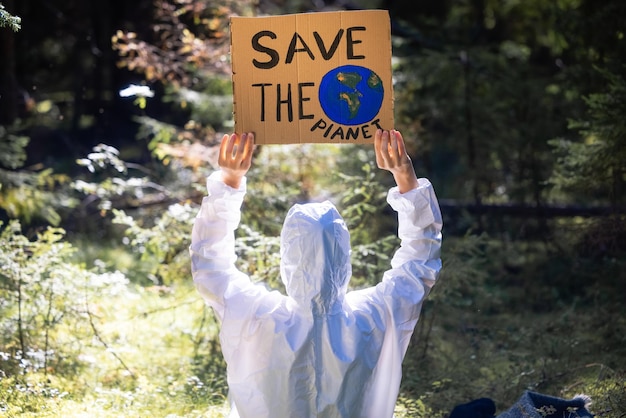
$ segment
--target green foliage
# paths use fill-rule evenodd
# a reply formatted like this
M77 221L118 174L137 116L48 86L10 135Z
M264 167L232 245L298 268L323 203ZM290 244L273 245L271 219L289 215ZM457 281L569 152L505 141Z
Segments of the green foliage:
M5 377L0 371L0 410L4 416L9 417L23 416L29 414L36 414L42 411L53 409L58 406L61 400L69 394L66 392L61 392L57 389L53 387L42 378L27 379L17 376Z
M142 116L135 118L140 125L138 137L146 141L151 152L166 165L183 154L191 166L197 167L202 161L194 151L204 146L203 142L208 139L208 145L215 145L216 132L232 127L232 87L228 62L229 38L227 34L229 25L229 16L248 12L254 5L248 0L236 1L225 4L217 2L182 2L167 0L156 0L154 10L154 19L151 25L154 38L146 40L139 39L136 33L119 31L112 37L113 48L119 55L118 65L141 74L148 83L161 83L164 93L161 101L170 106L169 112L158 120L142 112ZM142 110L148 109L144 101Z
M206 80L203 80L206 86L198 86L194 89L184 88L177 90L169 88L168 93L164 98L164 102L176 105L179 109L188 110L189 118L188 127L191 121L194 125L207 126L217 130L222 130L229 127L234 123L232 111L233 107L232 98L232 85L229 77L218 77L214 76Z
M184 272L189 272L189 261L187 255L192 222L197 210L188 203L179 203L176 198L190 195L193 185L187 184L176 186L176 179L183 178L186 173L184 169L177 171L174 180L170 179L167 186L157 183L163 181L156 174L140 166L120 160L118 149L100 143L84 158L77 161L79 165L86 167L90 173L93 181L77 180L73 183L74 188L82 193L97 199L99 209L104 213L113 212L112 224L123 226L124 234L123 242L129 252L137 256L138 262L142 265L140 275L131 273L139 282L170 286ZM144 209L137 213L133 209L149 203L155 206L150 209ZM135 177L136 173L144 174L144 177ZM151 220L147 213L153 214Z
M616 418L624 413L622 398L624 384L621 360L624 354L626 327L619 293L613 286L620 282L620 266L605 266L584 300L568 303L553 303L554 290L566 291L551 270L536 269L534 296L544 294L545 313L535 312L524 297L506 299L506 295L516 288L516 275L506 272L507 258L529 254L528 247L511 242L508 249L494 250L499 244L485 236L468 235L462 239L447 238L444 250L445 271L427 302L405 361L402 388L396 411L398 417L444 418L455 404L483 396L493 397L500 412L516 401L524 389L531 389L566 397L582 392L593 397L592 411ZM219 326L209 308L204 307L188 278L171 286L125 286L113 296L106 287L90 294L89 307L99 338L108 345L71 336L80 350L74 353L64 351L65 361L80 359L93 367L82 367L76 375L66 380L67 372L56 367L43 378L44 369L32 369L27 374L0 378L0 393L7 394L1 408L6 414L31 413L40 416L79 416L87 412L91 416L130 415L164 417L170 414L187 417L226 416L225 368L216 335ZM275 257L275 241L259 242L264 237L252 235L238 246L266 252L269 266ZM553 254L542 254L539 243L536 253L522 264L540 264L553 258ZM128 368L123 367L111 353L116 353ZM75 333L77 326L62 327ZM569 277L577 284L581 280Z
M623 67L617 73L608 69L596 69L605 82L601 92L592 93L585 97L586 117L570 122L570 129L580 134L580 138L574 139L559 138L549 141L557 157L554 171L549 180L556 193L560 193L587 206L594 205L609 205L611 213L606 216L588 220L576 220L565 225L566 229L577 234L572 238L581 254L599 257L620 257L626 249L625 245L626 229L623 213L618 212L626 203L626 122L623 116L626 112L626 80Z
M191 229L197 210L189 205L174 204L169 206L163 214L156 218L153 226L143 227L131 216L120 210L113 210L113 223L125 226L125 237L123 241L133 253L140 255L140 262L146 264L143 270L147 272L147 278L155 284L164 285L170 285L175 281L190 274L187 250L190 243Z
M11 15L10 13L6 11L4 5L0 2L0 28L7 27L11 29L16 32L21 29L21 17Z
M389 269L391 257L400 244L396 234L397 228L397 215L389 210L385 199L388 189L380 179L381 172L375 166L373 152L358 148L347 150L341 153L337 165L342 168L336 175L336 184L345 185L335 192L339 201L338 207L350 231L352 247L352 277L350 282L351 288L358 288L375 285L380 279L385 271Z
M589 203L590 198L602 202L609 202L613 206L623 205L626 201L626 122L623 116L626 112L626 79L624 75L626 68L615 74L608 70L598 70L607 83L604 92L590 94L585 99L587 110L587 119L570 122L570 128L580 133L581 141L558 139L550 141L558 157L551 181L558 190L573 192L582 197Z
M606 367L600 364L593 364L588 366L593 373L597 373L591 383L586 386L586 393L590 396L593 401L593 410L598 412L597 415L608 418L618 418L623 417L626 403L626 377L622 371L617 372Z
M216 416L226 416L225 366L217 337L218 324L209 308L204 307L190 280L188 248L191 225L204 191L204 177L215 168L215 144L232 123L227 58L227 17L233 13L250 15L258 5L295 13L308 7L303 1L286 4L220 3L158 0L151 41L138 40L138 34L118 32L112 40L123 67L141 73L148 82L160 82L170 111L151 116L153 100L140 100L139 135L156 160L147 167L129 163L116 148L101 144L77 163L87 172L71 183L84 196L82 209L96 202L106 228L123 232L112 249L98 236L73 237L73 247L61 229L42 229L38 237L28 238L17 221L9 221L0 234L0 412L9 416ZM579 0L523 2L451 2L418 8L419 14L397 12L412 2L389 2L394 20L394 65L396 126L403 132L418 173L431 178L440 197L491 203L611 203L615 209L624 203L624 120L625 108L623 2ZM624 416L624 367L626 325L620 284L624 281L623 215L590 219L519 220L520 229L540 228L542 241L516 241L514 233L494 220L493 235L470 232L454 218L444 228L442 276L426 302L406 358L397 417L444 418L454 405L482 396L492 397L503 411L527 388L566 397L582 392L592 396L594 412L609 417ZM295 202L331 199L345 218L352 235L353 288L374 284L380 278L398 244L394 217L383 200L392 176L375 169L371 146L302 145L257 147L236 245L239 267L257 280L280 290L278 236L286 211ZM57 208L76 204L57 188L69 180L46 170L35 172L23 168L27 140L22 124L0 129L0 208L10 217L59 223L64 213ZM70 98L64 93L37 105L48 120L61 120L58 103ZM67 45L62 37L45 45ZM91 213L80 221L92 223Z
M119 293L125 284L125 278L115 273L95 274L69 262L75 250L70 244L64 241L64 230L57 228L48 228L37 236L35 240L30 240L22 234L20 224L12 220L0 233L0 293L2 297L0 326L2 330L0 345L4 354L1 368L7 376L41 371L45 373L55 368L61 370L73 367L77 364L76 352L71 349L65 352L66 344L71 345L85 335L85 316L89 298L93 292ZM73 335L66 334L68 323L73 331Z
M551 115L559 109L568 105L562 91L552 94L546 94L552 79L527 80L535 70L523 50L523 46L505 40L499 45L459 46L460 51L428 51L399 58L395 71L401 74L395 90L398 118L417 166L436 184L442 196L453 196L457 199L488 203L533 202L544 194L544 179L550 174L551 164L547 139L565 131L565 125L556 122Z
M403 397L401 394L397 403L396 409L394 412L394 417L401 418L434 418L434 412L421 397L419 398Z
M144 174L142 167L126 163L119 158L119 152L116 148L103 144L99 144L84 158L77 160L77 164L86 168L91 173L94 181L90 182L77 178L71 185L77 191L97 198L99 209L106 211L115 206L137 206L139 201L146 201L150 199L163 199L167 194L163 187L150 181L147 176L139 177L132 176L137 172Z
M0 412L5 416L74 416L82 411L92 416L109 416L113 413L127 414L130 407L140 415L160 408L164 415L172 413L201 416L198 408L212 404L222 405L225 400L225 371L215 336L216 328L215 319L202 304L191 285L184 286L176 296L165 287L132 288L124 274L108 271L104 261L95 261L92 271L73 263L76 250L65 239L64 230L49 228L32 241L23 236L18 221L11 221L0 233L0 384Z
M249 275L253 281L266 283L270 288L279 290L283 292L286 291L280 277L280 240L278 236L266 236L243 223L238 230L238 238L236 242L236 251L238 258L238 267Z
M436 286L429 297L434 306L445 310L449 305L461 308L471 306L479 299L490 299L489 291L484 284L493 272L488 271L490 265L488 257L494 255L495 243L485 234L479 235L467 233L463 238L446 237L442 243L442 258L444 262L440 277L441 286Z
M623 385L623 367L618 366L624 354L623 337L612 343L608 334L623 335L626 324L622 319L624 309L614 287L624 279L617 262L592 263L583 258L547 251L544 243L510 242L502 246L501 241L482 236L459 239L447 237L444 255L444 271L424 307L413 342L405 360L402 388L404 398L423 400L434 412L431 416L446 417L454 405L485 396L493 399L501 412L516 401L525 389L568 398L580 392L593 396L592 412L604 411L606 402L612 403L614 416L624 412L624 406L616 407L616 393Z
M26 223L40 219L57 226L61 220L59 209L71 207L77 203L58 186L65 186L69 181L68 176L53 173L52 169L44 169L37 172L25 169L21 169L26 159L25 149L29 142L29 138L16 133L20 127L19 123L7 128L0 126L0 210L4 211L10 218L19 219Z
M289 208L295 203L323 200L332 197L337 188L332 186L334 179L331 173L336 172L338 165L338 155L341 149L331 146L325 147L318 144L308 144L296 145L277 146L259 146L253 160L253 165L248 176L250 186L243 212L242 222L257 230L265 235L277 236L280 232L284 218Z
M158 158L166 163L168 162L167 155L159 153L158 148L160 144L171 144L179 133L180 129L170 124L165 123L146 116L141 116L134 119L141 125L138 133L138 137L148 139L148 149L154 153Z
M29 142L29 138L26 136L19 135L0 125L0 166L11 169L15 169L23 166L27 156L25 150L25 149Z
M37 173L0 171L2 190L0 194L0 206L10 217L23 219L26 224L36 219L41 219L53 225L59 225L61 217L58 211L58 207L69 207L75 204L75 201L55 192L55 187L59 183L67 183L68 177L61 175L53 175L52 170L48 169Z
M338 192L339 205L342 209L342 215L351 231L351 240L356 243L367 243L386 232L387 228L395 222L385 222L379 218L381 212L387 207L386 200L387 188L378 180L378 170L372 160L365 162L353 173L345 165L346 154L342 154L337 165L339 169L336 175L336 183L344 185ZM347 154L354 159L354 154ZM364 156L374 158L371 154Z

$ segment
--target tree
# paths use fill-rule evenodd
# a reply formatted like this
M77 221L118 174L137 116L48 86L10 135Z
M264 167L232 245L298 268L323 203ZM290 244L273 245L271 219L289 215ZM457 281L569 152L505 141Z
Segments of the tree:
M626 122L623 116L626 112L626 79L624 75L625 67L620 73L614 73L608 70L599 70L607 82L604 91L586 96L587 113L585 118L570 122L571 129L580 133L581 140L577 141L561 138L550 141L558 155L557 163L551 181L557 188L575 195L578 200L583 196L587 203L598 202L608 202L614 210L626 205Z
M0 29L7 26L13 31L0 30L0 56L3 58L0 61L0 124L5 124L10 125L17 118L18 89L17 91L15 53L15 44L13 32L19 30L21 21L19 17L13 16L6 11L4 5L0 2ZM8 3L11 7L14 0L9 0Z
M57 211L59 207L64 205L60 196L52 191L58 184L67 182L68 178L62 175L52 174L52 170L46 169L39 172L34 172L27 170L20 170L23 166L27 157L25 150L29 142L29 138L19 132L24 126L17 119L17 86L15 74L15 56L14 41L12 32L0 31L0 54L3 58L0 62L0 124L0 182L0 215L7 215L12 219L22 219L28 223L34 219L42 219L51 224L56 225L61 221L60 216ZM6 12L2 3L0 3L0 28L8 26L14 31L20 30L21 19Z
M21 18L16 16L11 15L10 13L6 11L4 5L0 2L0 28L9 26L7 27L11 28L14 32L18 31L21 27Z

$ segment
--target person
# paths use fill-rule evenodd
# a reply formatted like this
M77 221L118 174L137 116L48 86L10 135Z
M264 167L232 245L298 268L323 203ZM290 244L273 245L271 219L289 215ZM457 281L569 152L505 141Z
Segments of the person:
M193 279L199 293L213 310L220 323L220 343L227 366L227 379L232 417L376 417L393 417L402 374L401 365L425 298L437 280L441 267L442 217L432 185L426 178L417 178L400 131L378 130L375 134L374 148L378 167L392 173L396 185L388 191L387 201L397 213L400 244L380 282L373 287L348 291L348 283L351 275L349 230L332 202L296 204L288 211L281 231L280 272L286 291L286 295L251 281L247 275L237 269L234 232L238 226L254 148L254 135L249 133L225 135L221 144L218 161L220 169L207 178L208 195L204 197L193 227L190 249Z

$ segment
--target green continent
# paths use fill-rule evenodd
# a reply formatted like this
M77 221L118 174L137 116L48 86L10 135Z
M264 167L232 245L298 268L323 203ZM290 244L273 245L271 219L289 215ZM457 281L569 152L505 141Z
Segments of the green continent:
M342 92L340 95L340 99L346 102L348 106L350 113L350 120L359 114L358 113L360 106L360 98L361 94L358 92Z
M349 72L350 73L339 72L336 77L339 82L353 89L355 89L358 84L362 79L361 75L357 74L359 73L355 73Z
M362 79L361 75L357 73L351 72L339 72L336 77L337 77L337 81L341 83L354 90L354 92L345 92L341 93L339 98L347 103L350 113L350 119L351 119L358 115L359 110L360 106L360 97L363 95L355 88Z
M372 72L371 71L367 81L367 83L368 87L372 89L378 89L382 88L382 82L381 80L376 73Z

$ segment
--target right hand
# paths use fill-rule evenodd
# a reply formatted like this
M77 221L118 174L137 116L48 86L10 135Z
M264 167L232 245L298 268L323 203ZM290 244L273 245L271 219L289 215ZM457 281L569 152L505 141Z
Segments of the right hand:
M400 193L405 193L416 188L419 184L414 169L411 159L407 153L403 138L400 132L396 130L391 131L378 129L375 134L375 140L374 144L375 148L377 166L382 169L390 171L393 175Z
M221 142L218 160L218 164L222 173L222 181L227 185L236 189L240 188L241 181L251 167L252 158L254 149L254 133L244 133L240 136L235 133L229 135L224 135Z

